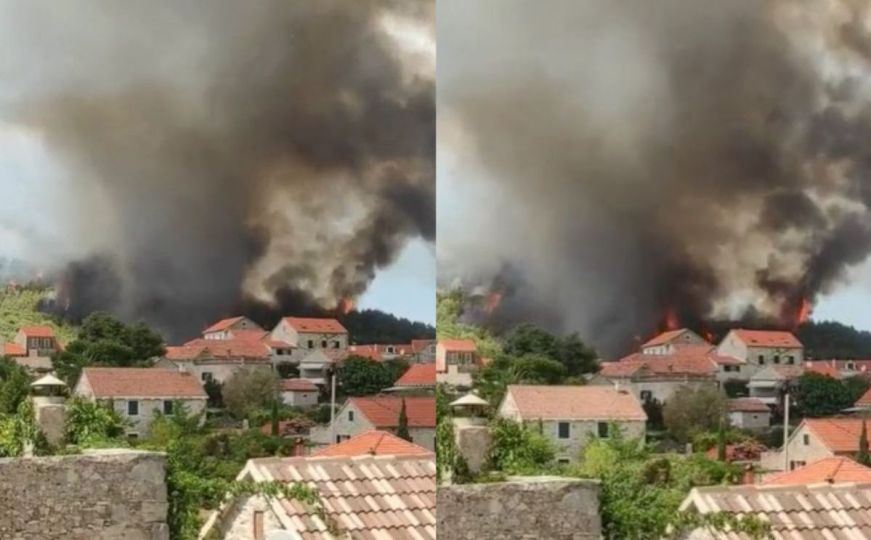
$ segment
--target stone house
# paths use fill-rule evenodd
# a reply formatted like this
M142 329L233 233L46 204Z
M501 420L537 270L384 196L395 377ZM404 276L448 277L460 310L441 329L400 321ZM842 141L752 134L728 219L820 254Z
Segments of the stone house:
M331 372L347 357L349 351L341 349L323 349L307 350L303 349L307 354L301 358L298 365L300 378L306 379L319 386L328 386L330 383L329 377Z
M258 324L244 316L238 316L236 317L228 318L217 322L206 329L202 333L203 339L216 340L232 339L234 331L265 331Z
M768 405L759 399L753 398L736 398L728 401L729 420L731 425L738 428L754 430L768 428L771 422L771 410Z
M747 381L758 371L772 365L790 365L801 366L804 361L804 347L792 333L783 331L732 329L723 339L717 348L717 355L737 359L741 365L740 369L733 373L732 379Z
M197 377L188 372L151 368L104 368L88 367L83 369L72 395L92 401L108 404L124 419L129 423L128 436L134 438L144 437L148 434L152 422L158 413L169 415L173 414L175 402L181 403L186 409L188 414L198 415L204 413L208 397Z
M172 346L166 348L166 354L155 362L155 367L177 371L184 370L191 373L203 383L210 380L223 384L236 373L242 370L261 369L273 369L270 349L263 342L234 339L207 339L201 338L178 347Z
M635 353L615 362L606 362L602 364L599 373L591 382L595 384L613 385L630 392L642 403L653 400L663 403L680 390L686 388L717 387L717 375L718 363L704 351L699 352L693 347L666 355L639 353Z
M378 430L396 433L402 402L405 402L409 431L413 443L433 451L435 447L436 410L435 396L408 396L404 397L379 395L368 397L353 397L348 399L336 414L334 424L313 429L312 440L324 444L331 444L343 441L361 433L373 430Z
M837 456L853 457L858 451L863 419L858 417L830 417L828 418L806 418L790 435L787 441L787 455L784 459L784 448L763 454L761 464L764 469L772 471L782 471L786 467L790 470L815 462L821 459Z
M412 352L414 359L417 363L431 363L436 361L436 355L437 341L433 339L416 339L411 341Z
M447 339L438 341L436 348L436 366L438 382L447 384L457 388L471 388L474 374L478 372L482 364L475 342L470 339Z
M279 458L272 457L249 460L236 480L260 482L271 480L291 484L303 484L315 490L323 506L258 495L245 495L231 499L209 517L200 532L199 537L225 540L332 539L398 539L436 540L436 466L433 454L388 455L337 455Z
M436 383L436 367L434 363L426 363L424 364L412 364L395 382L393 386L393 391L407 393L431 393L435 391Z
M498 411L499 416L533 426L539 425L544 435L554 443L557 449L557 458L560 463L577 462L588 442L596 438L609 438L615 424L626 438L645 438L647 416L638 400L630 391L601 386L563 386L509 385Z
M297 361L309 354L312 350L321 349L328 349L347 352L349 341L348 331L335 319L325 318L284 317L271 332L271 340L289 344L294 350L291 360Z
M645 354L664 355L668 355L673 353L677 347L684 345L705 345L713 347L709 342L694 332L685 328L684 328L661 333L645 343L641 347L641 352Z
M281 394L283 403L289 406L298 407L308 407L317 405L319 396L319 391L317 386L312 382L308 380L299 378L293 379L283 379L281 382Z
M26 326L19 329L11 342L5 343L0 337L0 345L2 345L2 354L14 359L18 364L33 372L43 373L50 372L53 368L51 361L52 356L63 349L52 328L48 326Z
M759 400L768 405L773 407L781 405L782 397L782 390L785 385L801 376L804 372L803 366L789 365L771 365L758 370L750 379L748 384L749 396Z

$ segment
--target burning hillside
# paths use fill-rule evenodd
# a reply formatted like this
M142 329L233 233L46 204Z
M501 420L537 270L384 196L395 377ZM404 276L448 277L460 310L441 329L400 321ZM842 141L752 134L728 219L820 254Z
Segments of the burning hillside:
M0 70L5 75L0 100L0 125L31 134L52 161L53 180L47 187L59 208L32 209L39 221L52 223L57 242L33 247L33 258L54 268L59 278L58 304L73 318L100 308L129 319L144 319L170 335L190 336L208 322L244 308L262 312L348 311L379 270L392 263L410 239L434 240L434 3L386 0L326 0L315 2L220 2L207 5L184 3L122 3L101 0L82 6L49 6L36 3L4 3L6 21L15 21L15 28L0 27Z
M507 262L524 278L517 295L505 294L491 318L537 321L559 331L578 330L606 354L625 352L637 337L675 326L713 326L716 321L792 329L808 317L817 298L842 282L848 269L866 260L871 248L871 152L866 142L871 131L871 6L849 0L696 2L668 0L649 10L645 1L551 1L546 11L529 2L483 2L472 8L457 2L440 3L439 142L449 166L440 167L439 189L464 219L438 220L440 279L492 286ZM451 171L464 171L460 180Z

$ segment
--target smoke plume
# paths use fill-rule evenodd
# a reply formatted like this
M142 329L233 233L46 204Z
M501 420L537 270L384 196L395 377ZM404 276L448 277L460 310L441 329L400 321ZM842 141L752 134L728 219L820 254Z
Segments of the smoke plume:
M100 308L153 323L170 336L189 336L209 321L245 307L273 313L331 308L364 292L378 269L390 264L410 238L434 239L434 53L426 47L434 35L434 8L431 1L409 3L384 0L122 2L106 0L58 5L2 0L0 119L37 135L63 174L54 189L64 189L63 253L72 255L53 262L61 270L59 303L75 316Z
M638 337L649 336L671 318L684 325L721 319L792 327L811 301L844 280L846 270L866 259L871 249L871 40L868 3L843 0L694 2L685 0L647 1L552 1L543 9L534 1L465 2L439 1L439 191L456 193L439 205L439 274L444 286L460 281L489 284L508 262L524 280L523 301L503 301L501 318L542 320L556 331L578 331L607 355L624 354Z

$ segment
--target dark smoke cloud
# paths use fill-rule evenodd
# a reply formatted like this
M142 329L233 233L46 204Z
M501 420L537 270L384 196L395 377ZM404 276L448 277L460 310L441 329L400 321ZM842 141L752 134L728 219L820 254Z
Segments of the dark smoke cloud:
M542 320L556 331L580 331L607 355L624 353L640 337L655 332L670 311L684 324L726 319L792 327L804 297L812 300L844 279L846 269L865 260L871 250L871 77L866 3L733 0L729 2L647 1L552 1L543 10L538 3L520 0L475 3L447 0L439 3L439 144L447 157L440 157L440 190L455 189L452 205L469 210L466 222L438 220L440 277L446 287L458 276L467 283L489 283L506 260L516 267L529 285L522 304L506 302L501 317ZM538 316L540 312L561 314L558 324ZM486 201L474 193L493 193Z
M103 308L129 318L143 318L173 337L190 336L211 320L242 308L270 312L333 307L343 298L361 295L379 269L392 263L409 238L434 239L434 74L425 53L400 44L409 33L432 39L434 21L433 2L397 2L378 0L163 2L124 3L98 0L74 7L2 1L7 23L0 72L9 83L0 105L3 120L36 132L74 184L68 195L72 218L57 227L92 233L71 235L82 257L63 270L61 302L76 315Z

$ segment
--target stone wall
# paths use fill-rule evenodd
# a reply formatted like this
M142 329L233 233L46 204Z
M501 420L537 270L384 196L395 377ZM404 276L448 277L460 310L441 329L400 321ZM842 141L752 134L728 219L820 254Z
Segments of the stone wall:
M601 538L601 522L599 514L599 483L592 480L535 477L537 478L521 478L501 483L440 486L437 497L437 527L439 540L493 540L507 538L522 540L544 539L557 540L584 540Z
M83 455L4 459L0 459L0 538L7 540L107 540L111 539L140 540L168 540L167 511L167 495L165 481L165 457L158 453L113 450Z

